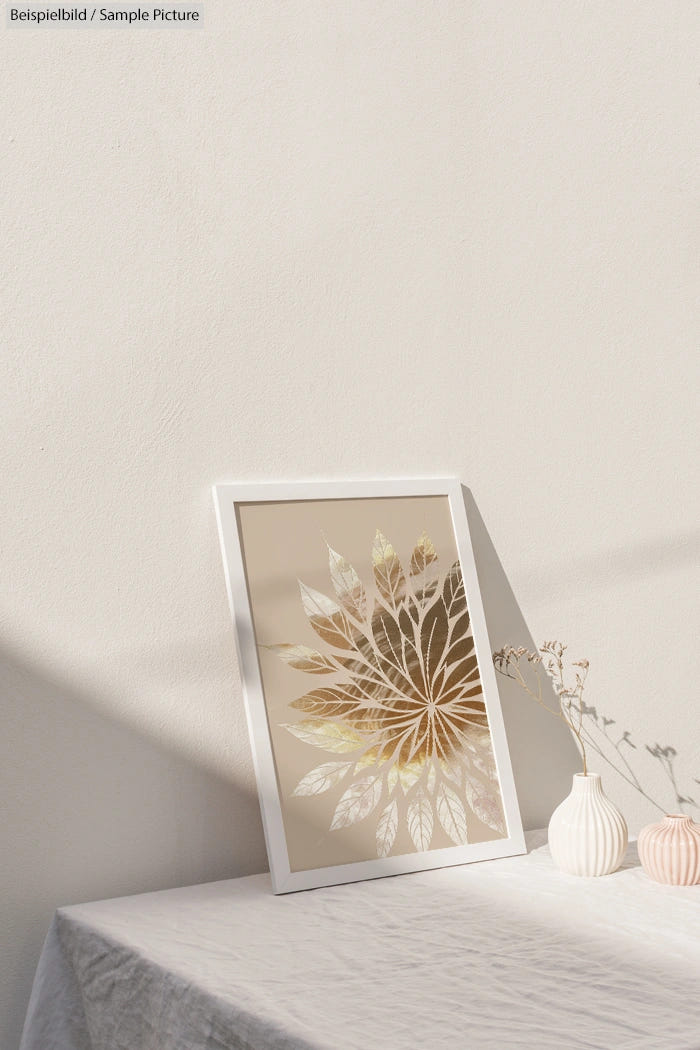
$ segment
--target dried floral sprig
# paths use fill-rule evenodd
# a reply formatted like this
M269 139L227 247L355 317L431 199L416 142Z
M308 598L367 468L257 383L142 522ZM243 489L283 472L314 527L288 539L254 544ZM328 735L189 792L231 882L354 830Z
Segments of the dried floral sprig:
M576 684L568 687L564 683L565 667L564 656L567 646L555 641L544 643L536 653L523 647L505 646L493 654L494 664L500 673L515 680L530 696L550 713L563 719L575 737L582 755L584 775L587 771L586 745L593 751L623 779L661 812L665 814L669 810L647 792L628 759L629 749L638 751L630 730L625 730L619 736L609 728L615 725L615 720L597 712L596 707L583 702L583 690L589 668L589 660L573 661L569 667L581 669L573 672ZM700 807L690 795L681 793L675 773L673 762L677 755L675 748L656 743L652 746L645 744L645 750L660 763L674 793L676 806L682 811L685 806ZM542 698L542 682L539 670L543 664L559 700L559 711L550 707ZM519 665L523 657L532 666L538 682L537 694L532 690L525 680ZM616 761L612 760L600 744L601 738L615 754ZM700 784L700 780L694 778L695 783Z
M542 707L549 713L561 719L568 727L576 739L581 755L584 776L588 774L587 760L583 729L583 718L586 713L586 706L583 701L583 693L590 663L585 659L573 662L570 667L577 669L569 673L567 684L564 659L567 646L557 641L545 641L538 651L532 651L522 647L505 646L493 654L494 663L497 670L506 677L512 678ZM542 680L539 673L539 665L544 665L559 701L558 709L554 709L545 702L542 693ZM533 691L525 680L520 665L522 657L534 667L538 686L537 692Z

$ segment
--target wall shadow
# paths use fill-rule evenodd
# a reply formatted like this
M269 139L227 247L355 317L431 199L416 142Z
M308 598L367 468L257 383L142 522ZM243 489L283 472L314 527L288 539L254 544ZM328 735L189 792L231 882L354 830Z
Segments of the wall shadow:
M700 529L688 529L681 532L671 533L662 537L579 555L572 553L572 557L565 563L525 567L518 575L519 585L527 584L528 589L537 590L550 586L553 579L577 578L585 576L588 589L603 588L607 590L618 581L627 582L631 579L648 577L653 574L663 574L680 570L689 565L697 565L700 560Z
M2 823L5 832L1 871L0 930L5 962L0 991L0 1046L9 1050L18 1045L35 966L54 910L61 905L239 876L268 869L257 795L95 708L94 698L10 653L0 653L4 755L0 768ZM579 769L577 750L566 728L531 703L513 683L499 676L498 684L522 817L526 828L542 827L571 786L571 775ZM534 647L531 635L471 493L463 490L492 650L508 642Z
M515 682L497 674L498 686L521 815L525 829L545 827L554 809L570 792L573 774L581 770L581 761L573 738L563 723L549 715L527 696ZM463 494L492 652L506 644L537 648L470 490L462 485ZM556 707L557 700L552 692L549 706Z
M3 755L0 764L0 804L3 839L0 866L0 941L3 951L3 971L0 986L0 1046L5 1050L18 1046L32 980L44 938L55 908L62 905L232 877L268 870L257 795L241 787L96 710L91 698L12 655L0 653Z

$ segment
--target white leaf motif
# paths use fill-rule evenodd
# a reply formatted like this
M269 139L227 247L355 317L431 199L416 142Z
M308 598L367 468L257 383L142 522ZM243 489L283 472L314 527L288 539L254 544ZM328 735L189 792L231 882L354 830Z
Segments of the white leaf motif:
M319 616L331 618L341 612L340 607L331 599L322 593L306 585L299 581L299 584L303 607L308 617L319 617Z
M459 787L461 784L462 773L461 768L457 763L452 764L442 758L439 760L441 770L444 776Z
M299 644L278 644L264 647L276 653L281 659L295 669L314 674L328 674L337 670L337 666L320 652L307 646Z
M370 776L361 779L349 787L341 797L335 810L329 830L335 830L353 825L368 816L376 806L381 795L382 781L380 777Z
M480 820L492 829L505 836L506 832L502 808L498 799L488 786L465 773L465 792L468 805Z
M491 747L490 737L485 733L477 742L477 747L473 749L472 762L477 769L491 780L494 785L498 786L498 777Z
M464 805L454 790L442 781L438 786L436 798L436 806L438 818L442 826L450 838L458 845L462 845L468 843L467 823Z
M372 552L375 580L380 595L389 606L396 609L398 603L405 593L405 579L399 558L394 548L381 531L377 529Z
M412 555L410 566L410 571L411 577L425 572L430 565L438 560L436 551L432 542L425 531L424 531L418 541Z
M351 762L329 762L321 765L312 770L300 780L293 792L293 796L312 796L321 794L327 791L343 778L352 764Z
M398 827L398 807L396 801L392 800L383 811L380 816L378 822L376 832L377 853L378 857L386 857L389 853L393 845L396 835Z
M310 719L292 724L282 724L280 725L301 740L312 745L334 753L342 753L358 750L364 743L364 739L349 726L333 721L314 719Z
M343 607L351 614L361 620L366 617L366 599L364 587L357 573L351 564L341 555L329 546L329 565L331 579L337 596Z
M433 831L433 816L431 803L421 789L409 804L407 812L407 819L408 829L417 851L425 851L429 849Z
M302 581L298 581L304 610L311 625L321 638L329 644L342 649L353 648L354 644L351 627L346 615L337 603L322 593L305 585Z

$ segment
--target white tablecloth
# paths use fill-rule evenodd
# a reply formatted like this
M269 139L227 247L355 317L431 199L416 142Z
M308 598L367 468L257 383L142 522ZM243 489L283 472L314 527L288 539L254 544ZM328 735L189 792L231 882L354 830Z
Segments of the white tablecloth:
M633 846L622 870L602 879L582 879L555 871L545 845L526 856L275 897L264 875L65 908L56 913L38 968L21 1050L420 1050L700 1050L700 887L674 888L652 884L638 866Z

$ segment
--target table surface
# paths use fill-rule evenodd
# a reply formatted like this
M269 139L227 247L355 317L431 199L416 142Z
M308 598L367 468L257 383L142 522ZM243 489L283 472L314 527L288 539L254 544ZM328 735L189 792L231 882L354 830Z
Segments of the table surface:
M35 979L21 1050L371 1050L482 1050L700 1050L700 887L666 887L652 883L640 869L633 844L619 872L596 880L567 876L554 869L541 832L528 835L529 855L274 897L267 874L65 908L55 914Z

